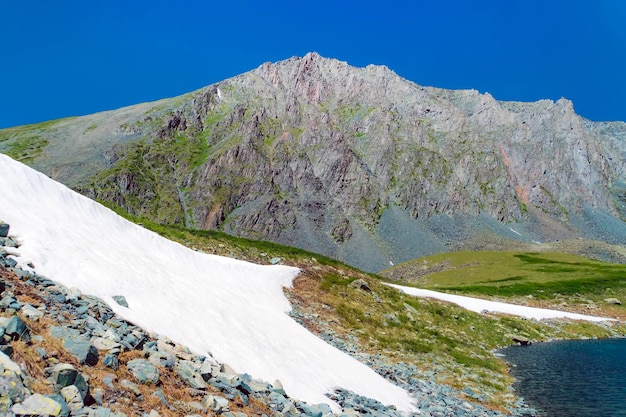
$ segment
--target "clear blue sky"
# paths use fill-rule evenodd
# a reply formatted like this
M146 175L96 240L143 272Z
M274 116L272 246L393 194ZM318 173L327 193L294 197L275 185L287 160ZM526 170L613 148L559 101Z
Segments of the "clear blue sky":
M316 2L239 0L235 2L136 0L10 0L0 2L0 128L89 113L179 95L248 71L268 61L275 62L312 51L359 66L382 64L417 84L455 89L468 88L491 93L496 99L524 101L567 98L573 101L576 112L592 120L626 120L626 1L618 0L501 0L357 1L325 0Z

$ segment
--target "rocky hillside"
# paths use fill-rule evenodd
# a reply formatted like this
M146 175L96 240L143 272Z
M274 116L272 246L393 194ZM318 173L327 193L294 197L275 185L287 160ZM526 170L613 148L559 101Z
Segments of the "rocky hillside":
M421 86L401 78L383 65L358 68L313 54L264 65L247 73L179 97L88 116L2 130L0 134L0 150L94 198L112 202L148 219L200 228L215 229L242 236L279 242L333 256L371 272L389 265L495 236L529 242L584 238L619 244L626 242L626 141L626 123L595 123L578 116L567 99L529 103L501 102L472 90L453 91Z

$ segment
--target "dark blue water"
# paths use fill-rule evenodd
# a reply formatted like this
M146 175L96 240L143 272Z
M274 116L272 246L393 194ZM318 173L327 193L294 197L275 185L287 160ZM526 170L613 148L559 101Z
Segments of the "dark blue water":
M513 346L500 350L512 367L512 372L517 381L515 387L518 394L523 397L528 405L538 410L540 416L559 417L626 417L626 339L610 339L608 340L576 341L561 341L535 344L528 346Z

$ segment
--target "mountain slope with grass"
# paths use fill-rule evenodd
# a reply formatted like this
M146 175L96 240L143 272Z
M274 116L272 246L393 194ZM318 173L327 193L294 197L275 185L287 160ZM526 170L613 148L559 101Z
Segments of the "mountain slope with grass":
M385 66L350 67L346 63L312 53L275 63L265 63L254 70L182 96L81 117L0 130L0 150L92 198L113 203L134 214L157 221L283 243L332 256L371 272L421 256L478 245L500 238L513 242L549 242L582 238L617 245L626 242L625 203L626 197L626 123L595 123L576 115L571 101L502 102L473 90L448 90L422 86L401 78ZM614 251L603 251L592 242L589 254L608 260L618 260Z

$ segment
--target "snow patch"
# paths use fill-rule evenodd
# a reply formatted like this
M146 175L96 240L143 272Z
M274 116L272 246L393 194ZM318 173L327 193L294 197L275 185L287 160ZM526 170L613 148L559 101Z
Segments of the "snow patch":
M464 296L455 295L428 290L402 286L393 284L386 284L409 295L427 298L432 298L456 304L468 310L480 313L485 312L491 312L509 314L527 318L540 320L544 319L565 318L576 320L582 320L594 322L611 321L615 319L565 312L556 310L537 308L506 303L486 300Z

